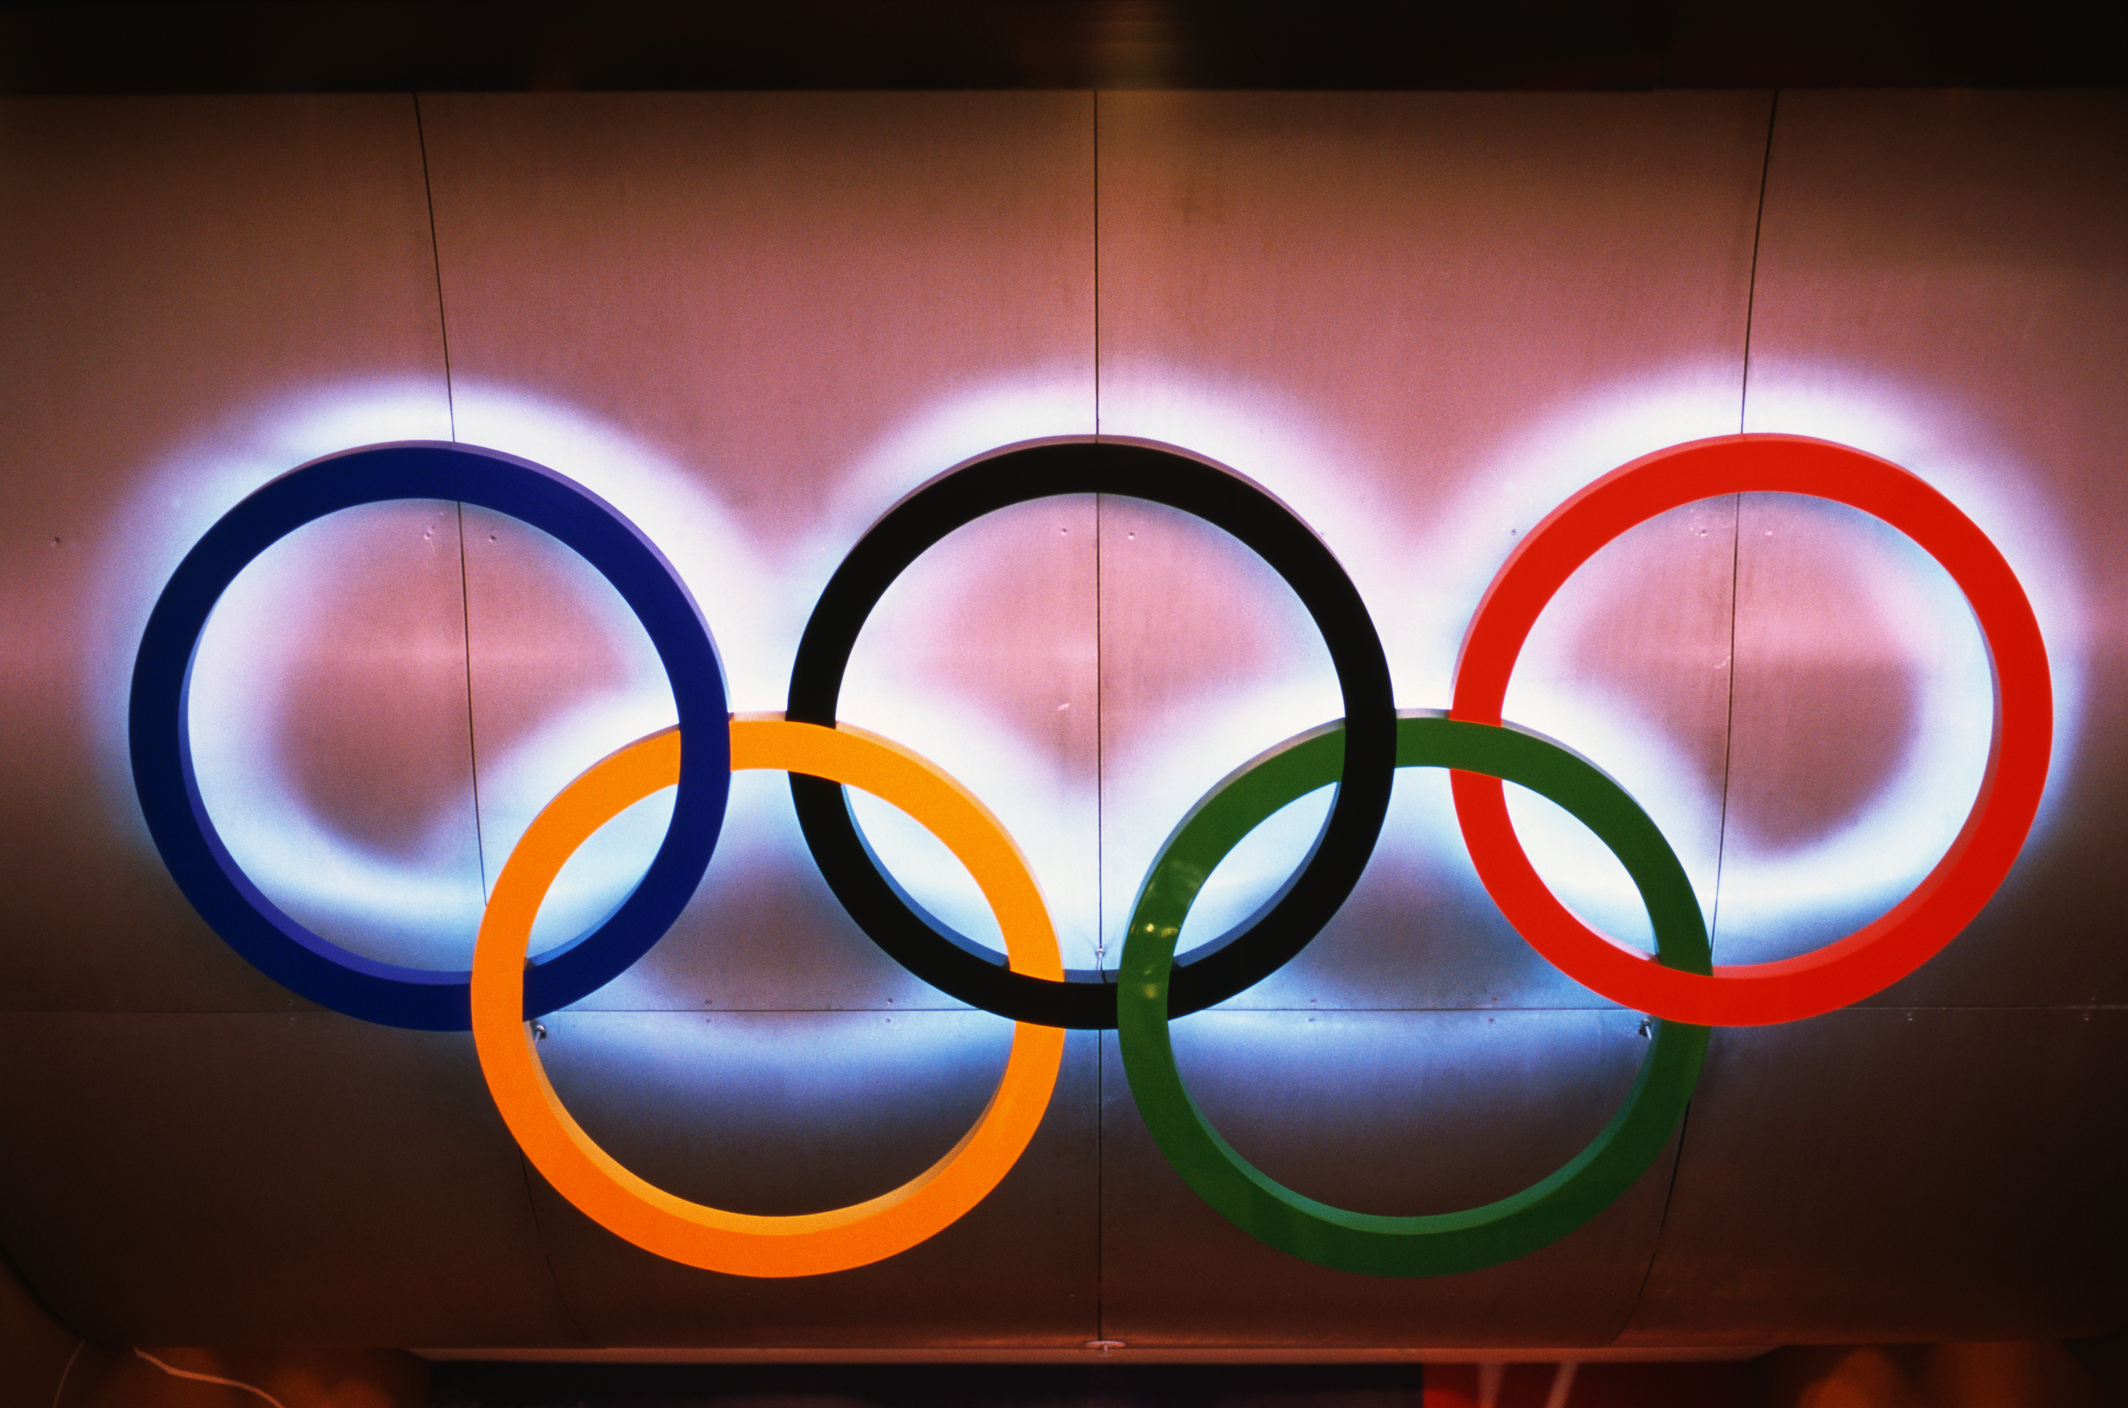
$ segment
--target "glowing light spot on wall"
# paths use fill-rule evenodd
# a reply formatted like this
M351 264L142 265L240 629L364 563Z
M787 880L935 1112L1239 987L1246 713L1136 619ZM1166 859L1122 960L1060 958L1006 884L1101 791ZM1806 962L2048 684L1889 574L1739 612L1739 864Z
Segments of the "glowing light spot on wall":
M1571 729L1574 751L1596 760L1649 814L1684 864L1704 917L1711 923L1716 891L1713 847L1691 845L1692 839L1719 835L1719 795L1680 780L1689 772L1677 749L1645 719L1624 714L1613 697L1601 692L1538 687L1511 693L1509 717L1520 722L1525 715L1555 719ZM1588 923L1617 939L1653 951L1653 933L1644 902L1617 857L1579 821L1545 798L1518 787L1507 788L1508 811L1534 867L1561 900ZM1563 742L1560 729L1537 729Z
M748 533L712 487L721 466L693 466L577 412L512 388L460 381L454 394L460 440L522 456L572 479L606 500L648 537L685 582L716 641L736 709L774 708L787 680L788 660L809 603L788 598L775 563L765 559ZM645 681L628 689L652 687Z
M881 1195L915 1176L948 1152L980 1115L999 1079L1013 1035L1010 1022L980 1011L713 1013L568 1012L551 1015L539 1054L555 1087L587 1132L637 1174L680 1196L737 1211L769 1215L821 1211Z
M2078 541L2061 517L2069 507L2052 501L2042 480L2007 450L1991 444L1958 403L1924 403L1902 386L1885 384L1870 368L1811 364L1753 380L1747 429L1785 431L1836 440L1882 456L1913 470L1952 500L1992 539L2020 580L2047 643L2055 704L2055 724L2049 788L2034 826L2033 842L2043 841L2052 827L2066 783L2075 771L2087 700L2086 660L2091 644L2087 583L2061 545Z
M1388 1216L1453 1212L1512 1195L1555 1171L1601 1130L1625 1099L1647 1046L1634 1013L1615 1011L1429 1011L1295 1013L1227 1009L1181 1017L1170 1026L1178 1063L1191 1094L1224 1138L1265 1173L1304 1195L1357 1211Z
M454 505L394 502L347 510L291 533L242 572L218 604L195 654L189 714L196 774L203 799L238 865L299 921L358 953L393 962L433 967L448 953L467 963L480 912L479 865L465 709L464 648Z
M318 609L302 588L304 557L350 532L342 514L268 553L240 578L211 618L193 668L191 724L198 783L227 845L270 897L336 942L383 960L439 967L468 959L480 909L477 847L469 845L470 791L433 778L409 779L415 795L365 819L320 810L317 779L287 765L305 719L285 712L289 644L301 631L290 611ZM139 826L125 730L134 652L153 604L177 564L214 522L253 490L310 460L360 444L448 437L448 414L440 384L387 383L296 392L270 409L230 412L140 476L136 492L110 523L91 632L95 659L85 671L111 816ZM148 855L153 845L140 827L134 841Z
M1592 666L1589 624L1604 608L1598 563L1576 578L1538 627L1510 693L1508 715L1595 759L1647 807L1683 858L1727 962L1755 961L1813 946L1896 901L1944 850L1970 802L1986 752L1989 687L1976 631L1948 579L1896 532L1831 527L1875 615L1896 640L1914 714L1870 794L1806 832L1774 834L1742 811L1724 821L1721 772L1706 763L1707 740ZM1001 815L1053 901L1071 965L1117 958L1121 928L1146 866L1186 807L1240 761L1338 711L1327 658L1281 657L1249 678L1207 678L1111 734L1103 799L1059 732L982 684L916 685L866 659L937 644L883 606L881 632L854 659L843 715L931 755ZM1352 572L1384 637L1401 705L1443 705L1468 613L1521 532L1585 482L1643 452L1733 427L1733 404L1692 370L1607 391L1503 437L1488 465L1465 472L1451 513L1408 523L1359 488L1326 436L1275 397L1179 384L1156 415L1130 427L1230 464L1293 507ZM839 475L834 508L804 539L763 547L706 486L720 470L685 465L577 414L501 387L459 387L460 436L536 460L588 486L641 525L689 584L723 652L736 708L780 708L799 631L822 582L879 511L955 462L1014 442L1084 432L1082 388L1062 376L978 388L917 412ZM257 744L276 724L257 648L305 550L295 541L216 613L195 674L195 736L203 788L232 848L271 896L361 952L431 967L464 963L479 910L481 855L465 856L447 807L379 844ZM482 603L484 536L468 521L479 835L489 882L526 822L564 783L605 753L671 721L671 695L640 628L590 569L529 530L497 529L494 552L547 576L606 663L568 688L526 693L509 680L541 673L539 630L508 631L510 600ZM1818 434L1887 455L1941 486L1996 540L2024 582L2054 653L2057 779L2072 767L2083 696L2081 592L2041 495L1934 419L1846 378L1841 389L1753 387L1752 427ZM145 486L113 541L101 615L104 639L136 640L154 596L182 553L239 497L305 459L361 443L441 436L427 387L317 396L179 451ZM1510 789L1510 807L1538 869L1574 909L1620 937L1646 936L1641 904L1612 856L1561 814ZM564 874L534 947L567 937L626 896L663 831L659 802L618 821ZM996 941L987 909L956 861L890 809L859 803L875 845L902 884L956 928ZM1317 826L1300 806L1254 837L1207 891L1184 947L1248 913L1299 861ZM123 726L129 652L101 664L95 708L105 727L108 785L130 799ZM1384 853L1424 856L1470 885L1452 827L1392 820ZM1220 588L1274 636L1313 640L1312 629L1280 585ZM957 591L984 591L981 562L955 560L943 545L925 609ZM754 865L801 871L810 864L779 814L772 849L748 848ZM1122 708L1128 682L1112 676L1101 710ZM1038 634L1068 628L1061 618L1027 623Z
M103 787L114 802L110 814L135 828L135 842L145 855L154 853L135 802L126 734L126 714L135 652L155 601L179 562L213 523L250 492L303 463L355 445L403 440L449 438L448 410L441 384L393 381L293 391L270 408L236 408L199 427L189 439L170 447L157 464L141 472L131 497L114 512L106 530L98 578L100 585L83 639L87 711L95 720Z
M1037 433L1082 430L1091 407L1083 386L1038 381L974 389L916 413L837 479L839 508L796 541L758 540L703 486L721 467L687 466L581 416L503 387L461 386L457 400L461 436L536 460L590 487L643 528L689 584L723 655L735 710L780 710L798 637L828 574L877 515L903 495L962 459ZM1062 938L1092 953L1091 777L1085 826L1062 797L1050 752L1008 712L867 668L872 657L912 649L929 659L944 624L931 618L896 623L890 598L860 648L843 695L840 715L935 758L1005 820L1050 896ZM544 713L540 725L481 755L483 826L490 854L505 853L546 799L599 756L671 720L671 698L646 640L612 591L573 559L547 565L572 605L592 617L583 627L616 659L600 686ZM958 863L898 812L860 801L868 832L896 878L938 914L975 936L996 935L986 907ZM636 853L617 840L603 850L605 868L587 861L569 913L586 914L623 896L647 863L656 833L649 833ZM811 864L795 831L780 825L788 797L762 798L776 814L776 848L746 847L759 866L809 872ZM477 715L484 631L477 578L473 587ZM941 544L946 595L970 576ZM729 823L760 830L769 819L748 812Z
M1368 466L1289 399L1259 389L1212 385L1178 374L1133 408L1127 433L1157 437L1229 464L1287 503L1328 544L1361 590L1388 656L1400 706L1446 707L1464 630L1486 586L1522 534L1577 489L1621 463L1676 442L1735 431L1738 407L1734 368L1681 368L1599 393L1532 424L1500 427L1497 445L1482 465L1434 465L1418 444L1405 465ZM1104 885L1110 930L1117 932L1143 868L1180 813L1146 799L1196 795L1263 746L1337 715L1337 695L1325 660L1250 691L1195 702L1155 734L1164 745L1113 764ZM1683 762L1678 743L1576 678L1581 671L1567 641L1534 643L1517 675L1510 717L1560 739L1612 771L1672 836L1706 908L1712 905L1719 829L1719 784ZM1548 803L1510 789L1510 803L1536 863L1570 905L1628 938L1647 935L1645 912L1621 867L1591 835ZM1379 844L1384 856L1413 862L1435 883L1459 883L1484 902L1445 804L1395 809ZM1252 840L1256 859L1207 897L1208 913L1241 918L1270 879L1297 866L1315 832L1290 820ZM1445 492L1432 482L1401 498L1397 480L1449 479L1447 514L1431 507ZM1246 595L1244 609L1261 613L1291 607L1260 592ZM1213 936L1211 923L1193 914L1190 938ZM1585 613L1570 585L1562 615Z
M801 555L818 575L805 599L808 608L849 546L892 506L924 484L964 462L1012 446L1090 436L1095 430L1091 379L1083 367L1071 366L998 378L940 396L912 410L900 424L886 429L863 454L837 471L833 506L807 537Z
M1178 957L1187 957L1190 950L1220 936L1253 914L1283 887L1295 870L1298 858L1306 855L1320 832L1330 808L1331 790L1323 787L1287 805L1262 822L1225 856L1204 883L1184 923L1177 947Z

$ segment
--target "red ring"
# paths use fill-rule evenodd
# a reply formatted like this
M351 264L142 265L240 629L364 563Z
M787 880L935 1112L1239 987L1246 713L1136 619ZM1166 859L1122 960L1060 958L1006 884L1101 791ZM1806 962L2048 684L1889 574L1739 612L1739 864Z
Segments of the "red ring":
M1625 530L1683 504L1736 492L1783 492L1826 499L1864 511L1903 531L1949 572L1974 611L1990 656L1996 700L1988 764L1972 812L1941 860L1905 899L1877 920L1809 954L1769 963L1717 967L1711 977L1674 970L1585 926L1544 886L1513 833L1500 780L1453 772L1452 789L1462 834L1486 890L1517 930L1559 969L1607 999L1652 1015L1698 1025L1763 1025L1811 1017L1872 995L1911 972L1943 947L1975 917L2004 879L2028 834L2045 786L2052 742L2052 694L2045 645L2020 582L1989 538L1944 496L1909 471L1851 447L1800 436L1749 434L1696 441L1655 452L1607 474L1563 502L1519 543L1488 588L1469 627L1458 663L1451 717L1496 725L1514 664L1541 610L1574 571Z

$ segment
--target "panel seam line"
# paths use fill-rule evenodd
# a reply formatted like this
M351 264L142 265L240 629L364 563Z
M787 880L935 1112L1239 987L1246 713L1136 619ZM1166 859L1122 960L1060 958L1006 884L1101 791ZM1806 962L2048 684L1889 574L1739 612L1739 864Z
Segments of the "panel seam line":
M1094 495L1095 761L1096 847L1095 926L1096 967L1106 982L1105 937L1105 804L1103 583L1102 568L1104 496ZM1095 1219L1094 1340L1103 1342L1109 1337L1105 1323L1105 1086L1106 1040L1101 1030L1093 1033L1095 1076L1094 1132L1095 1138ZM1094 439L1098 444L1101 433L1101 344L1100 91L1091 92L1091 205Z
M1718 926L1722 876L1725 858L1733 756L1737 665L1736 650L1741 548L1742 494L1732 495L1732 544L1723 766L1715 870L1708 931L1710 950ZM1760 187L1755 208L1752 249L1747 278L1747 297L1740 377L1738 434L1744 434L1747 421L1752 328L1755 311L1756 287L1779 96L1777 88L1769 99L1766 133L1762 154ZM1640 1284L1612 1342L1624 1337L1637 1317L1659 1259L1684 1160L1692 1103L1689 1098L1681 1116L1661 1212Z
M459 555L461 598L461 623L463 631L469 771L475 827L476 857L480 875L480 891L484 908L489 894L489 876L485 860L483 815L480 795L471 649L469 577L463 501L455 504ZM431 177L419 93L411 95L421 160L444 366L446 398L450 438L456 444L455 402L438 238Z
M517 1153L537 1245L557 1298L557 1306L566 1322L586 1347L607 1348L588 1333L570 1303L554 1261L538 1206L538 1198L532 1181L533 1173L528 1157L520 1146Z
M411 96L423 177L425 205L431 242L432 265L439 318L439 329L444 367L447 413L450 437L453 442L457 441L455 422L455 400L443 286L441 277L440 244L438 237L429 158L426 150L425 131L419 94L414 92Z
M1732 496L1732 548L1723 765L1714 884L1709 923L1710 948L1718 926L1722 878L1726 856L1727 826L1732 784L1737 667L1736 651L1741 567L1741 540L1742 494ZM1777 89L1769 103L1767 133L1762 159L1761 182L1755 217L1752 254L1747 282L1747 299L1739 405L1739 434L1743 434L1746 421L1750 367L1752 323L1755 310L1756 282L1779 94Z

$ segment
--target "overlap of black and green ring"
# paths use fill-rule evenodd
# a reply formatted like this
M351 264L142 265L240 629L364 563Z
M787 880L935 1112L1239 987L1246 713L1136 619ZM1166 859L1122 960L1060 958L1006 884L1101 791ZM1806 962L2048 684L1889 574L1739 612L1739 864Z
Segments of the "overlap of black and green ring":
M1148 875L1132 914L1118 978L1118 1025L1124 1069L1138 1107L1163 1154L1201 1197L1245 1231L1290 1254L1336 1269L1387 1276L1432 1276L1473 1270L1518 1258L1567 1234L1613 1203L1657 1157L1684 1113L1705 1055L1709 1028L1654 1020L1652 1038L1625 1103L1592 1142L1552 1174L1516 1194L1479 1207L1438 1215L1388 1216L1350 1212L1298 1194L1253 1168L1204 1119L1181 1080L1169 1034L1168 985L1178 935L1203 883L1234 846L1281 807L1337 779L1342 762L1343 728L1331 724L1283 743L1217 785L1172 834ZM1523 729L1452 720L1432 711L1400 714L1396 766L1449 768L1502 778L1549 798L1587 826L1621 860L1651 916L1659 963L1688 972L1712 971L1707 929L1683 866L1652 820L1612 778L1564 746Z

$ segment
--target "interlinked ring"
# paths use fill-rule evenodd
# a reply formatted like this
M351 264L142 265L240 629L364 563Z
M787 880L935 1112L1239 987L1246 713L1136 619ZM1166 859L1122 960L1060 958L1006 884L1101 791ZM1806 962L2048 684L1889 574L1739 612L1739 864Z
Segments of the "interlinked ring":
M1344 739L1334 724L1280 744L1216 785L1170 836L1144 882L1132 914L1118 978L1119 1038L1124 1069L1139 1110L1163 1155L1200 1196L1241 1229L1293 1255L1337 1269L1378 1275L1433 1276L1473 1270L1521 1256L1569 1233L1612 1203L1660 1154L1690 1100L1708 1043L1708 1028L1660 1020L1626 1102L1593 1141L1560 1168L1527 1189L1484 1206L1446 1214L1389 1217L1340 1209L1287 1189L1248 1163L1211 1126L1188 1093L1174 1059L1167 994L1177 939L1201 885L1233 847L1278 809L1336 778ZM1438 767L1513 781L1552 800L1589 827L1621 860L1650 913L1661 964L1691 973L1711 971L1706 927L1683 867L1655 824L1615 781L1572 751L1528 731L1413 711L1399 716L1397 766Z
M786 716L730 716L714 644L683 584L640 531L588 491L527 461L455 445L385 445L324 458L276 479L229 511L186 556L154 605L135 665L128 726L136 785L151 834L180 888L218 934L263 972L324 1006L390 1026L472 1030L491 1094L530 1159L568 1199L617 1234L671 1259L739 1274L786 1277L865 1265L943 1229L994 1188L1029 1144L1053 1092L1067 1029L1118 1026L1125 1071L1156 1142L1206 1201L1260 1239L1320 1264L1376 1274L1433 1276L1498 1263L1561 1237L1609 1204L1660 1154L1692 1093L1712 1025L1789 1021L1866 997L1923 963L1979 912L2014 863L2040 803L2051 753L2052 700L2045 644L2015 573L1979 528L1918 477L1859 450L1794 436L1745 435L1686 444L1637 460L1579 491L1522 540L1489 587L1465 637L1450 714L1395 713L1382 645L1356 589L1326 547L1275 498L1221 468L1157 447L1106 442L1022 447L962 466L909 495L863 537L830 579L797 648ZM1607 541L1662 511L1717 494L1761 491L1807 494L1854 506L1903 531L1946 568L1975 611L1995 675L1995 720L1988 769L1960 836L1914 892L1877 921L1814 953L1776 963L1714 969L1698 902L1669 843L1615 782L1565 747L1503 723L1500 708L1522 643L1558 587ZM247 878L218 837L193 775L187 724L189 668L213 606L246 565L293 529L344 507L403 498L462 500L509 514L562 540L605 576L639 616L669 675L680 724L622 749L578 778L538 815L497 878L468 974L395 967L345 951L295 923ZM871 609L909 563L955 528L1009 505L1066 493L1116 493L1201 516L1255 550L1293 589L1325 637L1344 699L1345 718L1276 747L1217 785L1168 839L1139 893L1115 984L1064 972L1049 914L1025 861L993 815L933 764L834 718L846 662ZM1587 1148L1531 1188L1483 1207L1434 1217L1381 1217L1340 1210L1285 1189L1240 1158L1195 1108L1176 1068L1168 1023L1252 985L1305 947L1351 893L1380 833L1397 767L1447 767L1463 835L1484 885L1519 932L1568 975L1658 1023L1627 1102ZM968 1134L922 1176L848 1209L792 1217L755 1217L699 1206L649 1185L598 1147L559 1103L522 1023L599 987L649 950L693 895L721 829L732 768L787 770L803 833L822 873L860 927L915 974L950 995L1017 1022L998 1092ZM1652 918L1658 952L1649 957L1582 926L1544 886L1520 848L1505 810L1503 780L1546 795L1585 823L1622 860ZM645 877L604 924L528 965L530 930L554 876L587 837L634 801L677 783L673 819ZM1175 943L1202 882L1243 837L1288 802L1330 784L1338 790L1314 849L1270 905L1178 964ZM841 789L855 786L900 807L941 839L974 877L1004 932L1005 960L925 915L872 860Z
M492 1097L529 1160L565 1198L610 1231L661 1256L700 1268L760 1277L812 1275L864 1265L898 1253L948 1226L989 1193L1019 1159L1047 1109L1061 1062L1066 1033L1060 1028L1018 1023L1000 1086L970 1132L928 1170L887 1194L834 1211L790 1216L745 1215L696 1204L653 1186L612 1159L571 1117L548 1081L524 1021L523 962L533 923L554 876L589 836L624 808L677 780L682 756L680 731L672 728L627 746L584 773L543 809L505 863L479 931L472 973L472 1022L476 1048ZM778 716L738 716L729 725L732 767L790 770L860 788L902 809L937 836L969 871L993 909L1015 968L1052 981L1062 975L1061 960L1049 914L1023 856L993 815L965 789L919 755L859 730L787 722Z
M1257 553L1291 588L1323 634L1342 693L1349 739L1333 805L1309 857L1269 905L1228 933L1197 948L1173 975L1175 1016L1213 1005L1261 980L1300 952L1341 906L1367 865L1386 813L1393 780L1396 722L1386 656L1359 592L1325 545L1286 506L1230 471L1162 448L1097 441L1033 446L974 461L933 480L897 504L852 548L823 591L796 650L786 715L791 719L832 726L844 671L864 622L890 585L921 553L960 526L1010 505L1066 494L1107 493L1149 501L1194 515L1227 532ZM790 789L815 864L847 911L881 948L921 979L960 1001L1015 1019L1076 1029L1114 1026L1117 998L1103 974L1091 972L1052 982L1001 967L993 953L924 912L879 867L837 787L794 773Z
M1909 536L1944 568L1968 599L1988 650L1995 686L1994 726L1987 768L1968 819L1944 856L1907 897L1878 919L1811 953L1774 962L1717 967L1710 976L1666 966L1583 925L1547 888L1519 846L1498 779L1457 771L1451 788L1466 845L1488 893L1520 934L1568 976L1615 1002L1655 1015L1713 1025L1761 1025L1813 1016L1870 996L1913 971L1955 937L1996 892L2018 855L2040 804L2048 772L2053 724L2051 684L2044 639L2018 578L1990 539L1946 497L1906 469L1851 447L1799 436L1750 434L1691 442L1645 456L1598 479L1566 500L1521 540L1490 585L1468 629L1455 677L1451 714L1460 719L1497 724L1516 657L1543 607L1577 567L1626 530L1669 509L1709 497L1740 492L1786 492L1834 501L1873 515Z
M725 682L713 642L687 589L657 549L617 511L586 489L538 465L496 452L449 444L408 443L355 450L321 458L273 480L230 509L184 557L152 609L136 659L129 710L129 740L136 791L152 838L181 891L218 935L262 973L322 1006L384 1025L429 1030L467 1029L469 973L411 968L373 960L332 943L291 918L249 879L221 841L194 779L187 705L192 660L211 611L238 573L274 543L304 525L344 508L401 499L459 500L500 512L546 532L577 552L615 588L638 617L665 668L688 744L669 828L646 874L619 908L596 927L537 959L523 981L527 1016L540 1015L601 987L646 953L679 915L704 874L724 819L729 785Z

